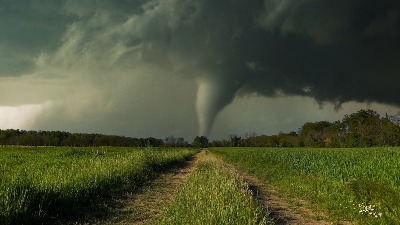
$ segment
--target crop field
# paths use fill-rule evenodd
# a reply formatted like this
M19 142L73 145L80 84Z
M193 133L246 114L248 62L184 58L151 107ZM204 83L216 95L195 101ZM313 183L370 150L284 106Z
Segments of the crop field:
M364 148L342 149L319 149L301 148L297 149L289 148L216 148L211 151L223 159L233 164L279 190L282 194L289 198L305 199L309 203L308 207L322 210L334 220L341 221L345 220L352 221L357 221L361 224L400 224L400 148Z
M0 147L0 218L1 224L18 224L49 223L48 219L56 217L65 217L78 214L86 207L95 204L103 197L107 197L113 192L122 191L127 185L131 188L139 186L141 182L150 178L157 172L184 162L187 157L194 154L196 150L184 149L148 149L108 147L90 148L58 147Z
M0 224L71 224L78 224L79 218L86 217L87 212L119 193L128 191L133 196L126 211L134 216L127 216L119 209L107 220L85 220L84 224L116 224L129 224L140 221L145 224L273 224L277 217L270 217L277 212L264 200L269 187L277 191L276 196L290 205L286 210L289 217L294 215L290 210L300 207L307 209L311 212L318 212L314 218L303 220L297 218L297 223L301 224L305 221L339 224L400 224L400 148L362 148L340 149L302 148L213 148L207 153L193 149L173 148L164 148L70 147L11 147L0 147ZM157 182L146 183L171 168L176 168ZM145 182L147 191L135 197L136 191L141 189ZM153 217L150 213L140 214L139 208L157 212ZM156 203L159 195L166 196L162 204ZM179 174L178 170L187 171L185 176ZM137 206L134 200L141 197ZM249 182L255 182L250 190ZM143 208L147 200L150 204Z

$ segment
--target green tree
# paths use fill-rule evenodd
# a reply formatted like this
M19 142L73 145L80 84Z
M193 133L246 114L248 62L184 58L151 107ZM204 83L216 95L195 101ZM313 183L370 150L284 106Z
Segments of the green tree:
M378 113L372 110L359 110L359 111L350 115L345 115L342 123L344 124L346 135L346 145L349 147L367 147L379 145L384 145L378 142L378 138L382 132L382 128L381 123L382 121Z
M170 147L176 147L177 145L177 138L176 138L172 135L169 136L164 139L164 145Z
M193 147L202 148L207 148L209 145L209 141L207 137L203 136L196 136L192 144Z
M319 121L321 122L310 123L312 122L305 123L301 128L299 134L300 132L300 145L311 147L329 147L331 142L330 135L331 128L332 124L326 121Z
M230 146L233 147L239 147L240 145L241 137L239 137L236 135L229 135L230 142Z

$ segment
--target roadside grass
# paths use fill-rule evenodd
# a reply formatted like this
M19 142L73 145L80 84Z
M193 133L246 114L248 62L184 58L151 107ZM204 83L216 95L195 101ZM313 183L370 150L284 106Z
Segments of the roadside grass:
M187 176L189 175L193 165L193 160L197 155L187 161L184 165L172 168L157 175L154 180L150 180L146 182L139 189L132 192L118 193L111 199L105 202L106 210L106 217L100 218L93 217L87 218L83 221L74 221L74 225L85 224L102 225L121 224L153 224L164 212L165 207L171 203L177 191L177 187L184 182ZM67 223L60 223L60 225L64 225Z
M173 173L168 172L161 174L151 181L143 183L143 186L136 190L125 192L117 193L110 198L105 200L101 208L97 207L93 212L87 211L85 217L72 220L68 220L57 221L56 225L65 225L69 224L80 225L84 225L89 224L93 225L138 224L152 224L153 221L160 217L163 212L164 207L169 204L171 200L169 196L163 194L167 191L171 191L169 189L173 180Z
M155 224L169 224L177 225L181 224L208 225L214 225L257 224L273 224L266 214L256 201L249 187L237 173L226 168L221 161L209 157L204 154L197 162L193 173L188 177L186 182L179 188L173 203L167 208L164 216Z
M299 149L271 148L216 148L211 151L223 159L233 163L244 170L271 185L287 196L306 200L309 203L307 207L322 209L328 214L333 222L338 223L345 221L356 221L362 224L400 224L400 149L396 148L316 149L303 148Z
M111 197L113 193L120 192L127 188L139 187L158 172L184 162L186 158L193 154L196 150L184 149L150 149L103 147L92 148L46 147L41 148L27 147L12 148L8 147L0 147L0 218L1 224L35 224L48 223L60 219L84 216L88 208L95 207L101 204L105 198Z

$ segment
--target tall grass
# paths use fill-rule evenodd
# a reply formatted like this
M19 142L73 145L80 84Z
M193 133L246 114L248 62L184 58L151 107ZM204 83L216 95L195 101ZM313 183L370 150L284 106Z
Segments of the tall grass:
M154 175L158 171L172 166L176 164L184 162L186 157L193 154L193 150L166 150L123 148L57 148L53 147L45 148L19 148L1 147L0 152L0 218L1 224L23 224L42 223L53 217L66 217L80 214L85 207L94 204L104 197L108 197L113 190L122 189L127 186L136 187L143 181Z
M271 183L285 193L307 199L316 206L322 208L336 220L355 220L363 224L400 224L400 148L394 148L318 149L299 149L269 148L265 149L257 148L222 148L212 150L217 154L243 168L261 179Z
M159 224L184 225L188 224L199 225L221 225L268 224L272 223L255 201L250 190L239 175L227 169L218 161L210 161L202 160L197 165L195 170L189 177L184 185L179 189L174 202L166 211L165 216Z

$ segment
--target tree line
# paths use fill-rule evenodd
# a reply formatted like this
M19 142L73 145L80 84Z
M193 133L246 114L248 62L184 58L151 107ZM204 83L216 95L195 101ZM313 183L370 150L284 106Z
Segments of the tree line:
M108 146L133 147L196 147L200 148L206 146L209 140L205 137L196 137L194 141L190 144L181 137L168 136L164 139L160 139L151 137L145 138L140 138L128 137L113 135L95 134L77 133L73 133L61 131L30 131L15 129L0 130L0 145L10 145L33 146L64 146L85 147Z
M211 147L318 147L362 147L385 146L400 146L400 114L395 116L390 116L386 115L382 117L376 112L372 110L361 110L357 112L349 115L345 115L341 121L330 122L326 121L312 122L306 122L297 132L281 133L274 135L260 135L258 136L254 133L247 133L243 138L236 135L229 135L227 139L217 140L210 142L208 138L203 136L196 136L192 143L188 143L184 138L180 137L169 136L164 139L160 139L151 137L145 138L138 138L113 135L74 133L59 131L29 131L14 129L0 130L0 145L46 146L74 146L78 147L99 146L147 147L196 147L200 148Z
M262 135L258 136L253 133L252 135L242 138L235 135L231 135L226 139L210 142L210 146L219 147L235 146L252 147L362 147L385 146L400 146L400 115L390 116L386 115L382 117L376 112L372 110L361 110L349 115L345 115L341 121L330 122L326 121L312 122L307 122L296 132L285 133L281 132L276 135Z
M75 146L79 147L100 146L112 146L135 147L145 147L149 146L156 147L160 147L164 145L164 140L151 137L147 138L136 138L112 135L76 133L72 133L60 131L30 131L15 129L8 129L6 130L0 130L0 145L12 145L35 146Z

